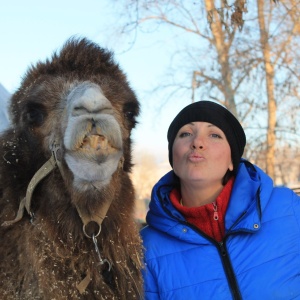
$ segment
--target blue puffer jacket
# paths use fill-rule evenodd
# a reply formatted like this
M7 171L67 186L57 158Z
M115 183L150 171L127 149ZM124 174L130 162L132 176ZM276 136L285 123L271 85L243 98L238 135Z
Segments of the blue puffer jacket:
M273 187L273 182L262 170L243 160L240 164L238 173L233 188L225 219L226 236L221 243L215 241L185 221L184 217L174 208L169 199L169 194L173 186L175 178L172 170L157 183L153 189L147 220L148 226L141 231L145 249L145 258L146 268L144 272L145 284L145 299L182 300L244 299L249 300L300 299L300 197L287 188L279 188Z

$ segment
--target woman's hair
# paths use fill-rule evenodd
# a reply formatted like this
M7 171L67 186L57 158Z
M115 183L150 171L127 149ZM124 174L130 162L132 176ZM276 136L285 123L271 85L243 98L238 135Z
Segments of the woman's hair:
M222 180L222 185L225 186L231 177L232 177L236 174L232 171L231 171L228 169L224 176Z

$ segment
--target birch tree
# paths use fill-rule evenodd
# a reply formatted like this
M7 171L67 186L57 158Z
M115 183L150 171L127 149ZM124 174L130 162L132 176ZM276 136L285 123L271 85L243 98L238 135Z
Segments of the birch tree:
M145 28L155 28L163 26L170 28L177 45L171 60L169 69L170 79L169 87L173 84L177 91L181 89L190 94L191 100L210 99L225 105L235 114L245 128L248 140L245 156L265 169L271 177L280 177L279 161L275 155L276 146L285 148L289 143L293 147L299 147L299 136L297 132L300 123L299 106L299 81L300 71L298 66L300 61L298 52L299 38L299 5L296 0L268 1L259 0L249 1L240 0L236 1L214 0L193 1L173 0L166 1L160 0L126 1L124 12L126 16L123 31L136 34L141 27L145 33ZM174 79L179 72L180 76Z

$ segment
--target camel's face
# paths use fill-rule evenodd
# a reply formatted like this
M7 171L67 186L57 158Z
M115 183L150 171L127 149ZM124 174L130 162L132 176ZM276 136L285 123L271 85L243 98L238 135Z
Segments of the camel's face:
M16 125L30 136L30 140L40 141L45 157L50 157L54 145L58 145L60 149L60 158L65 164L73 175L72 181L75 188L82 191L93 188L102 188L110 182L112 176L126 159L130 162L130 133L135 123L135 117L138 112L138 104L132 92L125 87L119 87L119 93L111 92L107 82L84 80L74 80L59 78L41 78L22 94L16 100L21 108L20 118ZM115 80L111 79L110 84Z
M129 171L131 166L130 133L135 124L135 118L138 114L139 106L134 94L125 82L118 84L114 78L92 77L91 81L89 77L81 79L74 78L39 76L33 85L23 89L13 98L13 109L16 108L15 119L15 127L26 133L26 137L30 143L39 143L38 150L43 152L44 160L49 159L54 145L59 145L59 158L63 162L62 166L70 169L65 174L72 174L73 187L82 191L95 188L100 189L109 184L114 173L124 165L124 170ZM39 158L42 156L36 154ZM35 157L31 158L35 161Z
M64 173L70 175L67 182L73 182L73 187L82 191L95 188L99 189L110 183L112 176L120 166L125 171L129 171L131 167L131 146L130 133L136 122L135 118L139 112L139 105L135 95L129 86L126 78L117 65L112 62L109 55L93 45L87 44L83 41L78 43L68 45L62 50L61 55L44 64L39 64L28 72L20 88L12 97L11 110L13 125L16 130L22 132L28 144L39 153L34 154L31 160L41 159L35 163L40 165L50 158L54 145L59 145L59 157L62 162L62 168L69 169Z
M67 97L66 109L64 116L64 135L63 142L65 150L65 159L69 168L73 172L75 185L81 188L89 186L91 184L98 187L101 187L109 183L112 175L116 170L123 155L123 146L122 135L120 125L117 120L111 103L106 97L99 86L90 82L83 82L72 89Z

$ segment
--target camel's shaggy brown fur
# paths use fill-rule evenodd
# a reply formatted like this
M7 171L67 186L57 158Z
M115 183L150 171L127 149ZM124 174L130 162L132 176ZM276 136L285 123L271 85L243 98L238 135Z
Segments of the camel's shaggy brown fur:
M142 299L142 249L137 227L133 219L134 197L133 187L129 177L131 166L131 144L130 133L136 122L135 119L139 112L139 105L135 95L118 65L113 61L112 54L87 39L69 39L60 52L53 54L51 59L31 67L24 78L20 87L12 97L10 108L12 126L0 138L0 223L14 219L19 208L20 201L25 197L29 182L36 172L51 156L54 143L60 148L57 154L61 163L61 168L55 168L37 184L32 196L30 210L26 211L20 220L12 224L0 227L0 299L128 299ZM77 207L81 207L87 216L99 215L104 203L112 202L103 221L100 234L96 237L99 227L91 221L85 228L86 236L83 230L83 221L80 217ZM100 263L106 258L113 265L110 271L108 262ZM81 291L79 287L80 282L84 287Z

